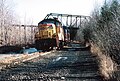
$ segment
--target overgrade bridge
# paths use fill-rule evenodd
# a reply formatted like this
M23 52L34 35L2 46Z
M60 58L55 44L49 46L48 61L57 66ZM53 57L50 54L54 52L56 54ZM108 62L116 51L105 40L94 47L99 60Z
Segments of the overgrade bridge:
M88 22L90 18L90 16L77 15L65 14L51 13L50 14L46 14L48 15L44 18L46 19L51 18L57 18L62 24L62 26L66 26L69 30L70 28L70 39L73 40L76 35L77 31L81 26L82 28L82 24L84 24L84 22Z

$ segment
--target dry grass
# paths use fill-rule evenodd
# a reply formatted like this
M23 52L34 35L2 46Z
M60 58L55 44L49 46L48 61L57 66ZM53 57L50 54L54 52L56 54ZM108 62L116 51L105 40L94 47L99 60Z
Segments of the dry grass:
M117 70L117 66L116 68L117 64L111 59L111 57L107 55L102 52L101 52L100 48L95 45L91 44L92 46L91 47L91 51L93 54L97 54L97 55L99 59L99 66L101 74L106 78L104 79L110 79L113 75L113 73Z

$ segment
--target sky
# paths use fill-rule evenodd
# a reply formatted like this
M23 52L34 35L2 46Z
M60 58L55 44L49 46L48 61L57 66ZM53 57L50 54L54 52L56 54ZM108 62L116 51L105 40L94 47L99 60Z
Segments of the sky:
M96 6L97 4L97 6L101 6L102 5L104 0L13 0L14 4L14 10L16 14L20 19L20 22L23 24L32 24L37 25L38 23L39 22L44 19L47 14L52 13L66 14L81 15L89 16Z

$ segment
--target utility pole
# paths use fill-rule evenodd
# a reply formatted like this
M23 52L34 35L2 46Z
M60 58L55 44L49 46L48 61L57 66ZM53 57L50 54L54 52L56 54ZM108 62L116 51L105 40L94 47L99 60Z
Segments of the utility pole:
M25 13L24 24L24 34L25 36L24 37L24 41L26 45L26 11Z
M105 0L105 6L107 2L106 0Z

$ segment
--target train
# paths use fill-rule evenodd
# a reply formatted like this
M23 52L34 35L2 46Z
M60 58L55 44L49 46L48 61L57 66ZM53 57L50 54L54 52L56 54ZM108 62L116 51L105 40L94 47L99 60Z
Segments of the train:
M48 18L50 19L45 19L39 22L38 25L38 31L35 35L35 47L39 50L47 50L55 48L58 49L62 49L63 47L64 46L68 44L70 40L70 32L68 28L69 27L63 26L62 27L62 23L56 18Z

